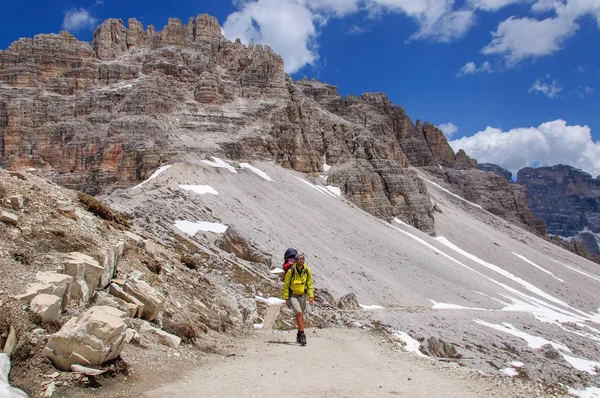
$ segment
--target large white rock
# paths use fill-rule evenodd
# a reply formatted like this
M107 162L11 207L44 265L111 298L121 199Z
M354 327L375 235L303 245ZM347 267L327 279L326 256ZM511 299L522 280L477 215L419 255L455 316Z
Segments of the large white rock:
M123 299L107 293L103 291L99 291L96 298L95 304L101 306L108 306L119 309L124 312L130 317L136 317L138 310L138 305L131 303L127 302Z
M10 357L6 354L0 353L0 398L27 398L28 396L21 390L10 386L8 377L10 372Z
M124 242L120 241L119 243L107 249L104 258L103 268L104 268L101 278L99 286L102 289L109 285L115 274L121 257L123 253L124 249Z
M95 290L100 284L104 271L104 267L99 264L94 258L79 252L68 253L63 262L64 273L73 277L74 279L71 290L71 298L82 300L86 302L95 295Z
M18 341L15 329L11 326L10 325L8 336L7 336L4 344L3 353L10 355L14 349L17 345Z
M155 336L158 343L168 346L172 348L178 348L181 342L181 338L178 337L155 327L151 326L148 322L144 322L140 327L139 331L143 334L151 334Z
M133 296L144 304L144 308L142 318L150 321L156 319L162 310L164 305L165 297L161 295L158 291L142 280L129 279L124 286L124 291Z
M70 287L73 280L72 276L48 272L39 272L35 275L38 282L29 285L26 292L21 295L15 296L16 299L26 302L30 302L34 297L40 294L52 294L63 298L63 309L67 306L70 295Z
M136 306L136 309L134 317L141 318L143 314L145 305L139 300L130 294L126 293L120 286L115 283L111 283L109 287L109 293L112 295Z
M61 306L63 311L65 309L70 299L71 288L73 280L73 277L69 275L60 274L52 272L39 272L36 274L36 278L40 283L49 285L53 287L51 294L58 296L62 298Z
M85 313L68 321L56 334L52 335L43 352L44 356L48 357L57 368L67 371L75 364L86 366L99 365L120 355L122 350L126 343L127 327L124 321L126 314L119 310L108 306L97 306L91 308Z
M137 246L142 246L144 240L145 239L140 236L129 231L125 231L124 233L128 240L132 243Z
M40 294L33 298L30 304L30 311L40 317L43 323L48 323L53 322L58 320L61 314L62 306L62 298L55 295L44 294Z

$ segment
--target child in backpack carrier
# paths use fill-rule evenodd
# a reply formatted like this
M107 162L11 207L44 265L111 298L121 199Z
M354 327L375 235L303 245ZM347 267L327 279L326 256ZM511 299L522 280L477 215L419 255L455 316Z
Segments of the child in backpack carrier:
M292 267L296 260L295 259L296 254L297 256L297 252L296 250L292 248L288 248L285 253L284 256L284 263L282 267L284 272L281 274L281 278L283 282L285 280L285 276L289 269Z

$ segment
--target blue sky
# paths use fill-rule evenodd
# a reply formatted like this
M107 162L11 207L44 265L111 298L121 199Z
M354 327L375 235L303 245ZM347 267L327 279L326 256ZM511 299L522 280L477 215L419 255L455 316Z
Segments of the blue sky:
M296 79L305 75L338 86L342 95L384 91L394 103L402 105L412 119L426 120L443 128L455 150L461 147L479 160L497 163L513 171L525 166L568 163L598 176L600 170L600 0L306 0L138 1L105 0L64 2L48 1L14 2L6 4L0 17L0 48L5 49L16 39L42 33L58 32L65 27L82 40L91 40L94 27L106 18L136 18L145 25L152 24L161 30L169 17L188 18L201 12L217 16L227 38L268 44L284 57L287 71Z

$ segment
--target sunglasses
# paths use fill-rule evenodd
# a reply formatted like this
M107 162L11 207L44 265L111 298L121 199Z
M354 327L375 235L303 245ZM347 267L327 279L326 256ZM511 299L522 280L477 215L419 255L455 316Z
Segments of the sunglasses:
M303 260L306 258L302 257L298 257L300 258L297 258L297 260Z

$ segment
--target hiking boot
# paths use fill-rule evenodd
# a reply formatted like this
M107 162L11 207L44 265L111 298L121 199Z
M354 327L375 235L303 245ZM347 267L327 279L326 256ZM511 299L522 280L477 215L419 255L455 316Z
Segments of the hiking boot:
M301 346L305 346L307 344L306 337L304 333L302 333L299 337L299 342Z
M297 334L296 342L299 344L301 343L301 334L299 331Z

